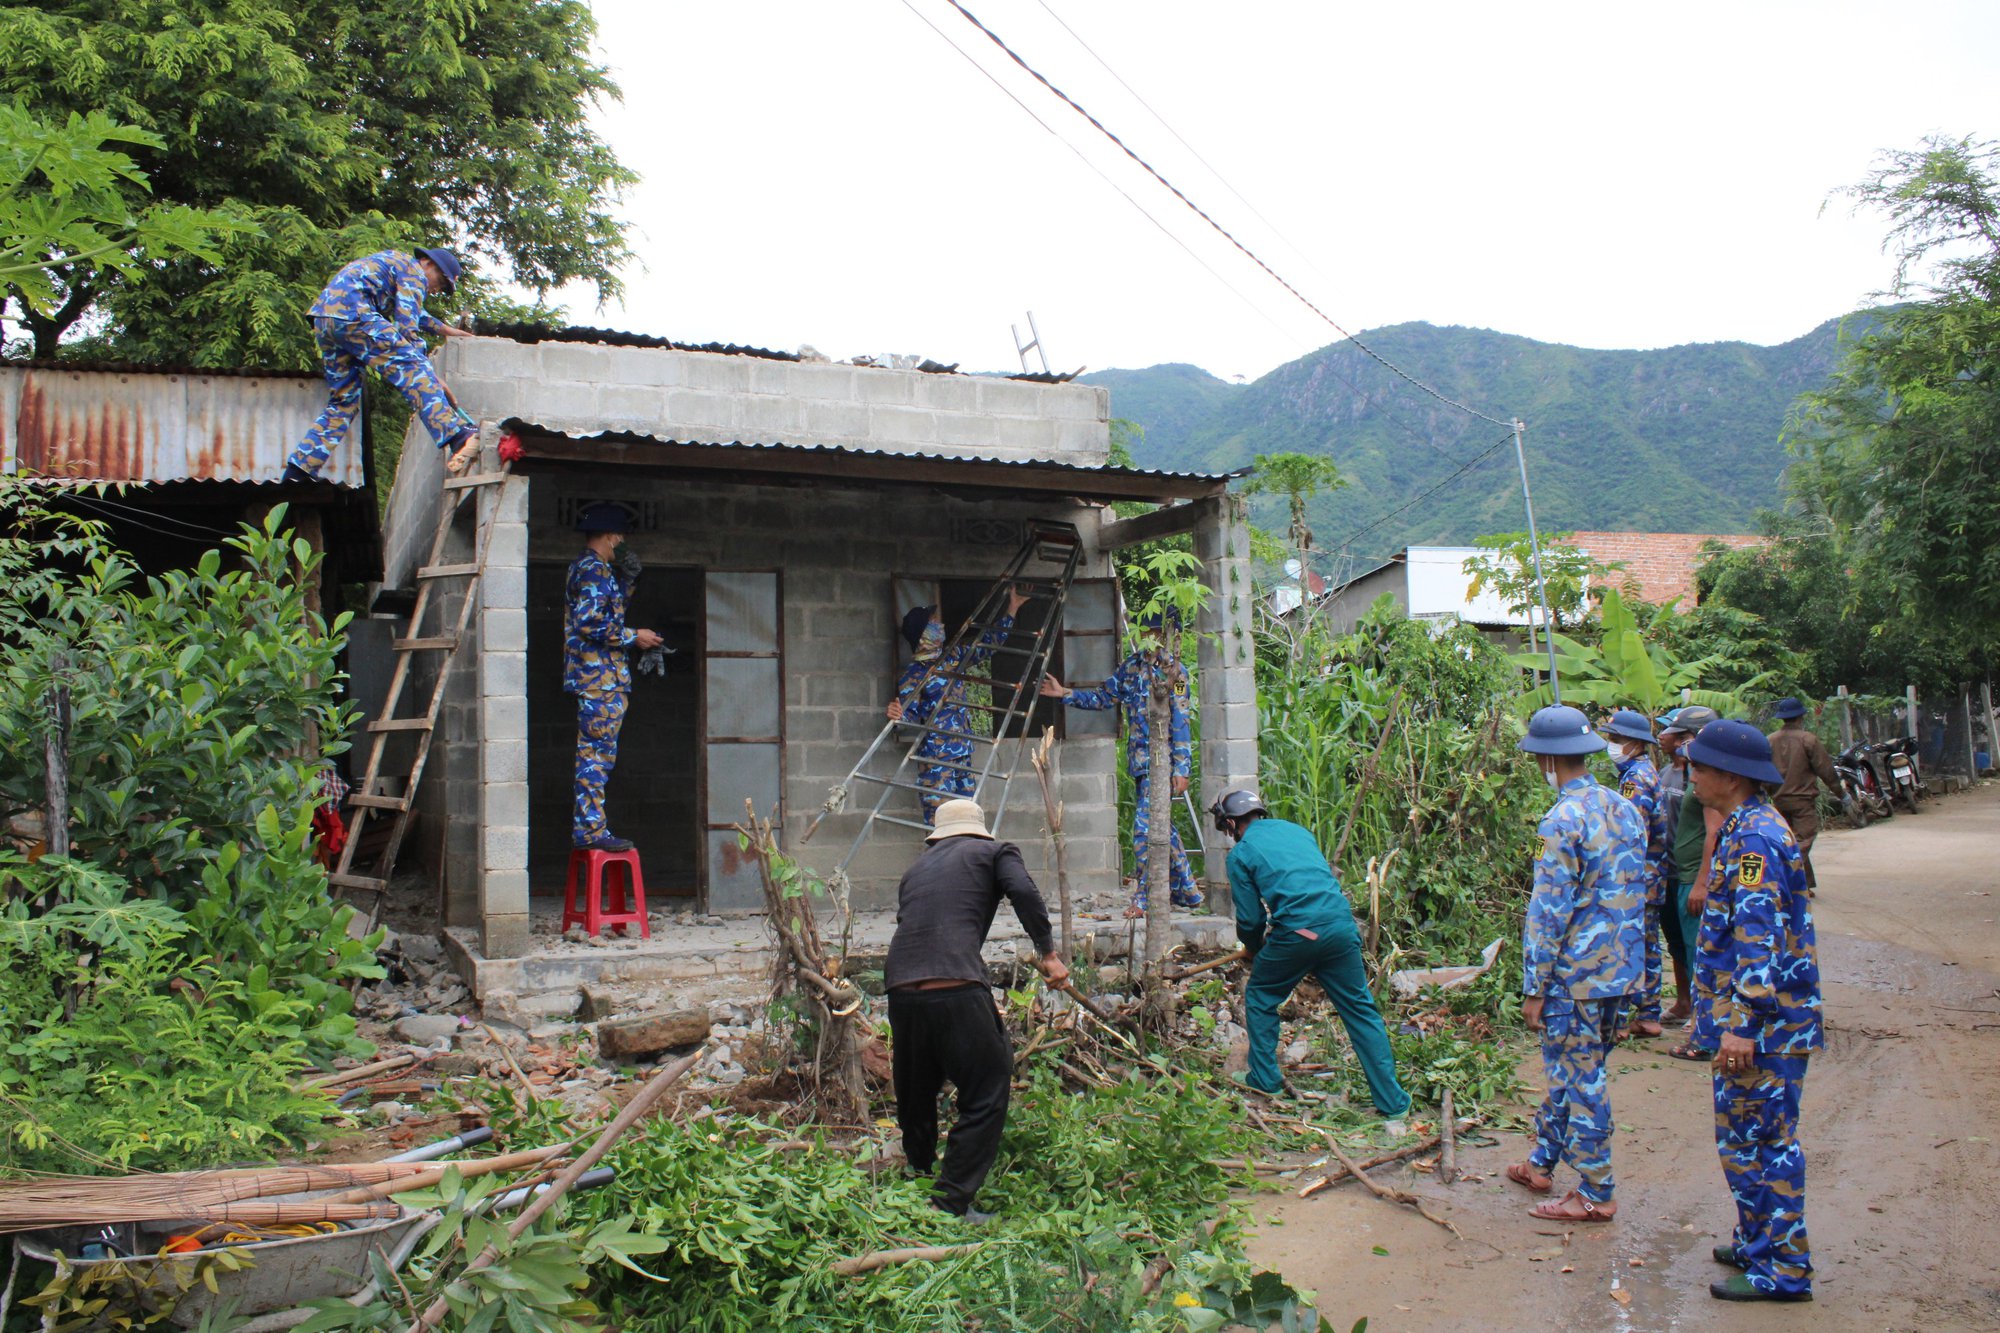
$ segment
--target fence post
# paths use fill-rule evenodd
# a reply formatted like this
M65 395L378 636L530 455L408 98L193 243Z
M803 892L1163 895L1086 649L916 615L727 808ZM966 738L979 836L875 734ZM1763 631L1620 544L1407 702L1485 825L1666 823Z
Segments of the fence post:
M1851 708L1848 689L1844 684L1837 687L1837 697L1839 704L1839 716L1842 746L1843 750L1851 747L1853 743L1852 731Z
M1977 748L1974 737L1972 719L1972 686L1968 683L1961 687L1961 705L1964 721L1968 787L1977 780L1979 772L1976 756Z
M1982 701L1987 723L1987 750L1989 766L2000 769L2000 719L1996 719L1990 678L1981 683Z
M1906 689L1906 735L1913 740L1920 740L1918 720L1918 697L1915 685L1908 685Z

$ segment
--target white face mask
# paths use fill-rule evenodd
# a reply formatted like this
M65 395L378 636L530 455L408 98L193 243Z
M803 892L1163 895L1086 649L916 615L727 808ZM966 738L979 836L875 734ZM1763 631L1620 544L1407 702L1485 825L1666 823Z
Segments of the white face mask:
M1545 767L1542 771L1542 775L1545 782L1551 789L1559 790L1561 785L1556 772L1552 767Z

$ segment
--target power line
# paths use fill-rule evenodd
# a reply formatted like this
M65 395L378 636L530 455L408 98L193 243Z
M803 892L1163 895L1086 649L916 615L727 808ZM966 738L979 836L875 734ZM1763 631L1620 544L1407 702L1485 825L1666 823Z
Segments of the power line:
M1493 424L1511 427L1511 422L1487 414L1447 396L1387 359L1334 320L1130 147L1121 138L1027 62L957 0L945 0L1024 71L1069 106L1211 227L1320 319L1384 367L1438 401Z
M1316 267L1304 249L1291 240L1246 197L1182 135L1126 80L1045 0L1037 0L1042 8L1122 87L1235 198L1282 243L1296 254L1312 272L1324 279L1326 275Z
M1047 132L1067 148L1154 226L1171 240L1255 314L1288 340L1297 336L1288 331L1250 297L1205 260L1184 239L1177 235L1052 125L947 35L909 0L902 0L903 4L944 42L998 88Z
M102 496L81 497L73 496L65 497L72 502L95 508L108 519L119 520L119 515L106 513L106 509L123 511L127 514L173 524L200 536L188 536L184 540L205 540L209 537L231 538L238 534L210 526L191 522L166 513L118 503ZM153 528L158 535L171 536L179 535ZM147 524L127 519L135 525L144 528Z
M1511 432L1465 463L1444 479L1375 521L1351 534L1337 545L1342 549L1350 548L1355 541L1401 515L1459 479L1499 450L1512 444L1514 438Z

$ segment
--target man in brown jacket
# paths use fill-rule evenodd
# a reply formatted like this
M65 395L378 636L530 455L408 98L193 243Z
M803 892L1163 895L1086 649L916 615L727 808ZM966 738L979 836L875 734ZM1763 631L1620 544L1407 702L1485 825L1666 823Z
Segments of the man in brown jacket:
M1816 735L1802 726L1806 708L1799 698L1788 697L1778 701L1772 712L1782 725L1769 735L1773 758L1784 779L1776 792L1773 803L1792 829L1804 860L1806 880L1809 889L1816 881L1809 853L1818 831L1817 788L1821 782L1838 797L1841 787L1828 753Z

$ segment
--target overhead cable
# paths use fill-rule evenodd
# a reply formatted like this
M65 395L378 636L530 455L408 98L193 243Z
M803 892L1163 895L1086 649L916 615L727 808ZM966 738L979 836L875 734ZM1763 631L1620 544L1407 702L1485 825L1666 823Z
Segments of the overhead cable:
M1459 479L1499 450L1512 444L1515 436L1510 432L1465 463L1447 477L1400 506L1346 537L1337 545L1342 549L1349 549L1355 541L1401 515Z
M1100 167L995 76L955 42L910 0L902 0L903 4L951 48L997 87L1011 100L1082 161L1137 211L1192 258L1200 266L1282 336L1289 339L1295 337L1250 297L1223 275Z
M1311 312L1377 362L1418 389L1446 405L1493 424L1511 427L1512 422L1490 415L1450 397L1406 371L1363 342L1327 314L1129 146L1098 119L1039 72L957 0L945 0L1012 60L1015 64L1075 111L1227 241L1280 285Z

